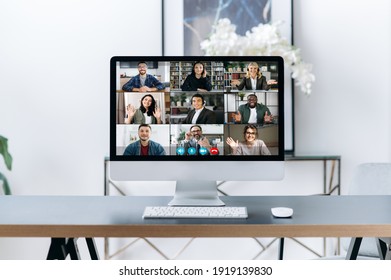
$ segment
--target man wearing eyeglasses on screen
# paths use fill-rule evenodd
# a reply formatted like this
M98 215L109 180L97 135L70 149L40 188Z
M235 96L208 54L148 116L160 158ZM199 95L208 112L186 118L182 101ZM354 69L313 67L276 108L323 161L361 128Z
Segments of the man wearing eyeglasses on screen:
M206 155L215 154L215 152L216 148L213 148L208 139L202 134L202 130L201 126L197 125L192 125L194 126L191 126L189 131L185 133L185 140L183 141L184 153L186 155L201 155L199 156Z
M148 74L147 73L147 69L148 67L146 63L142 61L138 63L138 70L139 74L133 77L133 78L123 85L122 89L127 92L152 92L164 89L164 85L157 79L152 75Z

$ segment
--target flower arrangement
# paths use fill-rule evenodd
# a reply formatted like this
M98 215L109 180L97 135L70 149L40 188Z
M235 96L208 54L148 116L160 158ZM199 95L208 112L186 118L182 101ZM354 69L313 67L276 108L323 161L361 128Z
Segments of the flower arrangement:
M311 73L312 65L303 62L300 56L300 49L290 44L286 38L281 37L278 27L283 23L281 21L271 24L260 24L249 31L243 36L237 34L235 25L231 23L229 19L225 18L219 20L217 25L213 26L214 31L208 39L201 42L201 49L209 56L219 55L220 56L254 56L258 55L269 56L281 56L284 60L285 65L291 70L291 75L294 80L296 85L307 95L311 94L311 88L312 84L315 80L315 76Z

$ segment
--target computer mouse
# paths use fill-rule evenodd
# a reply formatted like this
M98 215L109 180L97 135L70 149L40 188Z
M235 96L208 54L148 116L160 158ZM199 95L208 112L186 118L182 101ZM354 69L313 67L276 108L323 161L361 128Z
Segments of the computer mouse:
M292 208L284 207L274 207L270 209L272 210L271 211L273 216L279 218L287 218L292 216L293 214L293 210Z

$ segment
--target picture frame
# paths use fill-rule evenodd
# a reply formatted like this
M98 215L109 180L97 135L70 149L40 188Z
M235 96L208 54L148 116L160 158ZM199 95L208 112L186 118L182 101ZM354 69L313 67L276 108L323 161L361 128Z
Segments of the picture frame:
M185 28L189 28L188 23L185 23L185 10L187 1L182 1L162 0L163 13L162 14L162 27L163 31L162 38L162 54L165 56L181 56L185 54ZM279 27L282 36L286 38L288 41L293 43L293 0L265 0L264 3L269 6L268 8L270 23L281 21L282 23ZM285 68L285 78L284 82L285 92L284 100L285 106L285 152L289 154L294 153L294 84L289 70ZM197 42L207 39L208 32L203 39L201 36ZM187 51L186 55L197 55L188 52ZM194 1L190 1L193 3L191 8L194 9ZM205 2L211 3L212 1L205 0ZM196 3L202 3L201 0ZM226 17L226 15L221 17Z

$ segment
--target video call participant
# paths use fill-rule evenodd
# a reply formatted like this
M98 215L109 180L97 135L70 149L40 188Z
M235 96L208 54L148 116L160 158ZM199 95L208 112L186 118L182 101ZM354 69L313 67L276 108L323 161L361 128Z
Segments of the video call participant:
M138 68L139 74L133 77L133 78L123 85L122 90L126 91L127 92L152 92L160 90L162 90L165 88L163 84L157 79L152 75L148 74L147 73L147 64L144 62L139 62L138 64Z
M142 97L140 106L137 110L132 104L128 104L126 108L127 115L125 121L126 124L162 124L161 115L161 109L158 107L154 98L151 94L147 94Z
M138 129L138 134L139 138L140 139L135 142L128 145L125 150L123 154L125 156L141 155L142 156L164 155L166 154L164 148L158 143L151 140L150 141L151 131L151 126L148 124L141 124Z
M258 139L258 128L254 125L246 125L244 129L243 134L244 141L239 142L238 140L234 140L230 137L227 138L226 142L231 148L233 155L272 155L263 140Z
M212 87L209 76L207 74L205 67L203 63L198 61L194 63L193 67L192 72L191 74L187 76L181 88L184 91L199 91L204 92L209 91L213 88Z
M205 103L204 97L200 94L197 93L192 96L191 101L193 108L189 112L187 116L182 122L184 124L215 124L216 122L216 116L214 112L204 107L206 102Z
M232 80L231 84L235 86L240 90L244 89L247 90L269 90L273 84L277 84L277 81L275 80L270 79L269 81L266 81L266 77L261 74L258 64L255 62L250 62L247 68L247 72L245 76L240 83L239 80Z
M247 96L247 103L240 105L236 114L234 114L235 123L248 124L258 124L262 125L273 122L273 117L268 107L261 103L258 103L257 97L254 93Z
M202 130L201 126L197 125L192 125L194 126L191 126L189 131L185 133L185 138L183 148L184 146L184 154L187 155L208 155L210 154L210 150L212 147L209 140L202 134ZM189 148L193 148L194 149L189 149Z

